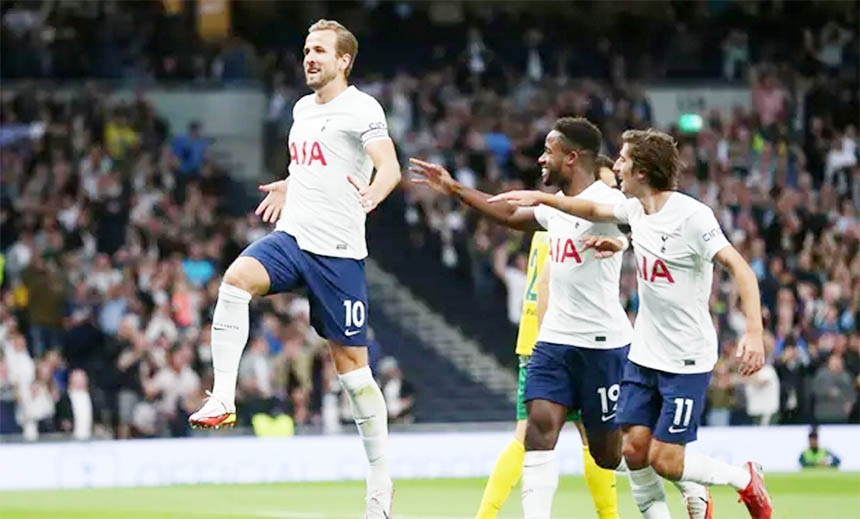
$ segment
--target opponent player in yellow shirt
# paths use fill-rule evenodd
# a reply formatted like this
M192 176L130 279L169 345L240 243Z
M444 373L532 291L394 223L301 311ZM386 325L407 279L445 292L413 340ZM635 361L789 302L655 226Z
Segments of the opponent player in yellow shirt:
M523 398L529 360L537 340L540 323L547 306L549 281L547 257L549 249L548 232L536 231L532 238L527 269L527 278L516 345L516 352L519 362L515 436L498 458L486 485L476 519L496 519L498 513L521 476L525 452L524 443L527 413ZM578 412L572 412L567 418L576 424L582 440L585 478L600 519L618 519L616 485L616 477L613 471L600 468L591 455ZM598 171L595 176L612 187L616 186L611 159L602 156L597 160Z

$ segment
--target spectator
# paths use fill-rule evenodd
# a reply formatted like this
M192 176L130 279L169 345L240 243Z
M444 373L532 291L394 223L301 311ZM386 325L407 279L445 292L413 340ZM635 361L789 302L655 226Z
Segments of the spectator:
M749 46L748 35L742 30L736 29L732 29L726 37L722 44L723 56L723 77L728 80L736 80L742 77L749 60Z
M178 171L181 177L198 177L208 148L208 140L202 136L200 123L197 121L192 121L188 127L188 133L179 135L173 140L173 152L179 163Z
M835 353L829 356L826 364L818 369L812 382L812 390L814 398L814 417L818 423L843 423L847 421L857 396L850 376L844 369L844 364L841 356Z
M404 377L398 363L393 357L384 357L379 363L377 368L380 375L379 382L385 397L390 422L403 423L410 423L414 421L414 388Z
M75 440L87 440L92 437L94 424L97 416L98 407L94 402L89 389L88 377L83 370L77 369L70 372L68 390L61 396L57 405L56 420L58 430L65 432L70 432Z
M509 322L514 326L518 326L522 308L523 296L527 281L526 276L528 259L527 255L521 252L517 252L514 256L511 264L508 264L508 257L506 251L500 248L496 250L494 261L494 271L504 282L507 293L507 314Z
M707 391L707 399L709 406L706 423L711 426L727 426L731 425L732 410L736 407L736 388L727 364L723 362L718 362L716 366Z
M30 342L34 356L39 356L44 352L50 349L59 349L63 346L62 333L62 328L67 292L66 284L59 271L59 267L54 259L38 256L33 259L32 264L26 268L22 274L22 279L26 288L29 300L28 309L30 328Z
M787 94L777 78L771 73L763 71L758 71L759 78L754 85L752 94L754 107L763 127L766 128L777 122L781 122L785 114L785 107L787 100Z
M806 404L807 400L806 381L809 371L809 359L792 340L785 345L779 357L775 360L774 365L779 378L780 390L780 400L779 405L782 423L796 424L805 422L806 416Z
M18 404L18 421L22 428L24 439L30 441L34 441L38 439L40 433L52 432L55 409L55 389L49 362L41 361L37 364L35 380L27 387L20 390Z
M799 458L799 463L803 469L820 468L838 468L841 462L841 460L827 449L819 446L818 431L814 429L809 434L809 447L802 452Z
M27 350L27 342L23 335L16 333L12 333L6 340L4 346L4 358L6 362L8 381L9 385L14 389L15 395L16 407L20 407L22 399L22 395L30 388L35 378L35 364L33 359Z
M201 390L201 381L199 375L192 370L190 364L192 353L190 347L182 345L173 347L170 351L167 364L156 372L154 376L143 381L144 392L148 399L155 399L155 407L164 423L173 436L180 436L187 433L187 425L186 418L190 412L189 402L193 403Z
M16 389L9 375L9 369L8 364L4 355L0 355L0 435L15 433L19 431L15 416L16 398L17 400Z
M204 251L203 246L200 242L195 242L190 245L189 257L182 261L182 267L188 282L195 286L200 287L205 286L215 273L214 264L210 259L204 257Z
M755 374L747 378L745 385L746 411L748 416L752 418L755 425L769 426L777 418L780 407L780 381L776 370L771 364L767 364Z
M132 426L134 409L144 398L142 383L143 375L153 370L149 354L149 343L137 328L134 317L126 316L121 323L117 338L119 343L116 349L120 351L117 361L118 387L117 399L118 421L117 437L123 439L132 437Z
M256 413L269 413L273 406L272 398L274 394L272 367L269 358L269 350L266 341L261 337L257 337L247 346L248 351L243 355L240 366L238 386L241 393L241 405L243 414L247 413L247 423Z

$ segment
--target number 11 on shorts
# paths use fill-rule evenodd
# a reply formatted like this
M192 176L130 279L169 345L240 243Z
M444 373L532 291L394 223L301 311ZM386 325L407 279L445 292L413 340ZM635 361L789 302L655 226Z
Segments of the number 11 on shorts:
M360 328L364 325L366 316L365 304L359 300L355 301L351 300L344 300L343 302L345 310L345 325L348 329L353 326Z
M694 403L692 399L678 398L674 399L675 410L673 418L673 426L668 430L673 433L680 432L687 429L690 425Z

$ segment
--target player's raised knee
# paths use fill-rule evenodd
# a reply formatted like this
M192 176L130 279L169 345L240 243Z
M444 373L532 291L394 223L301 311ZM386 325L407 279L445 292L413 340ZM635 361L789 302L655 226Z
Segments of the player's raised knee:
M255 297L264 295L268 292L270 283L268 273L265 268L257 259L246 256L239 256L230 266L225 273L222 282L224 284L241 289Z

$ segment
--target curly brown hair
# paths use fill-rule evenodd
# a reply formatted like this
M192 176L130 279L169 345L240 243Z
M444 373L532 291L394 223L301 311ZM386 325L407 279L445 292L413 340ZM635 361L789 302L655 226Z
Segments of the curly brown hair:
M678 178L682 165L676 142L671 135L650 128L646 130L627 130L622 135L623 143L628 144L633 165L634 171L644 170L648 184L653 189L663 191L676 189L678 182Z

